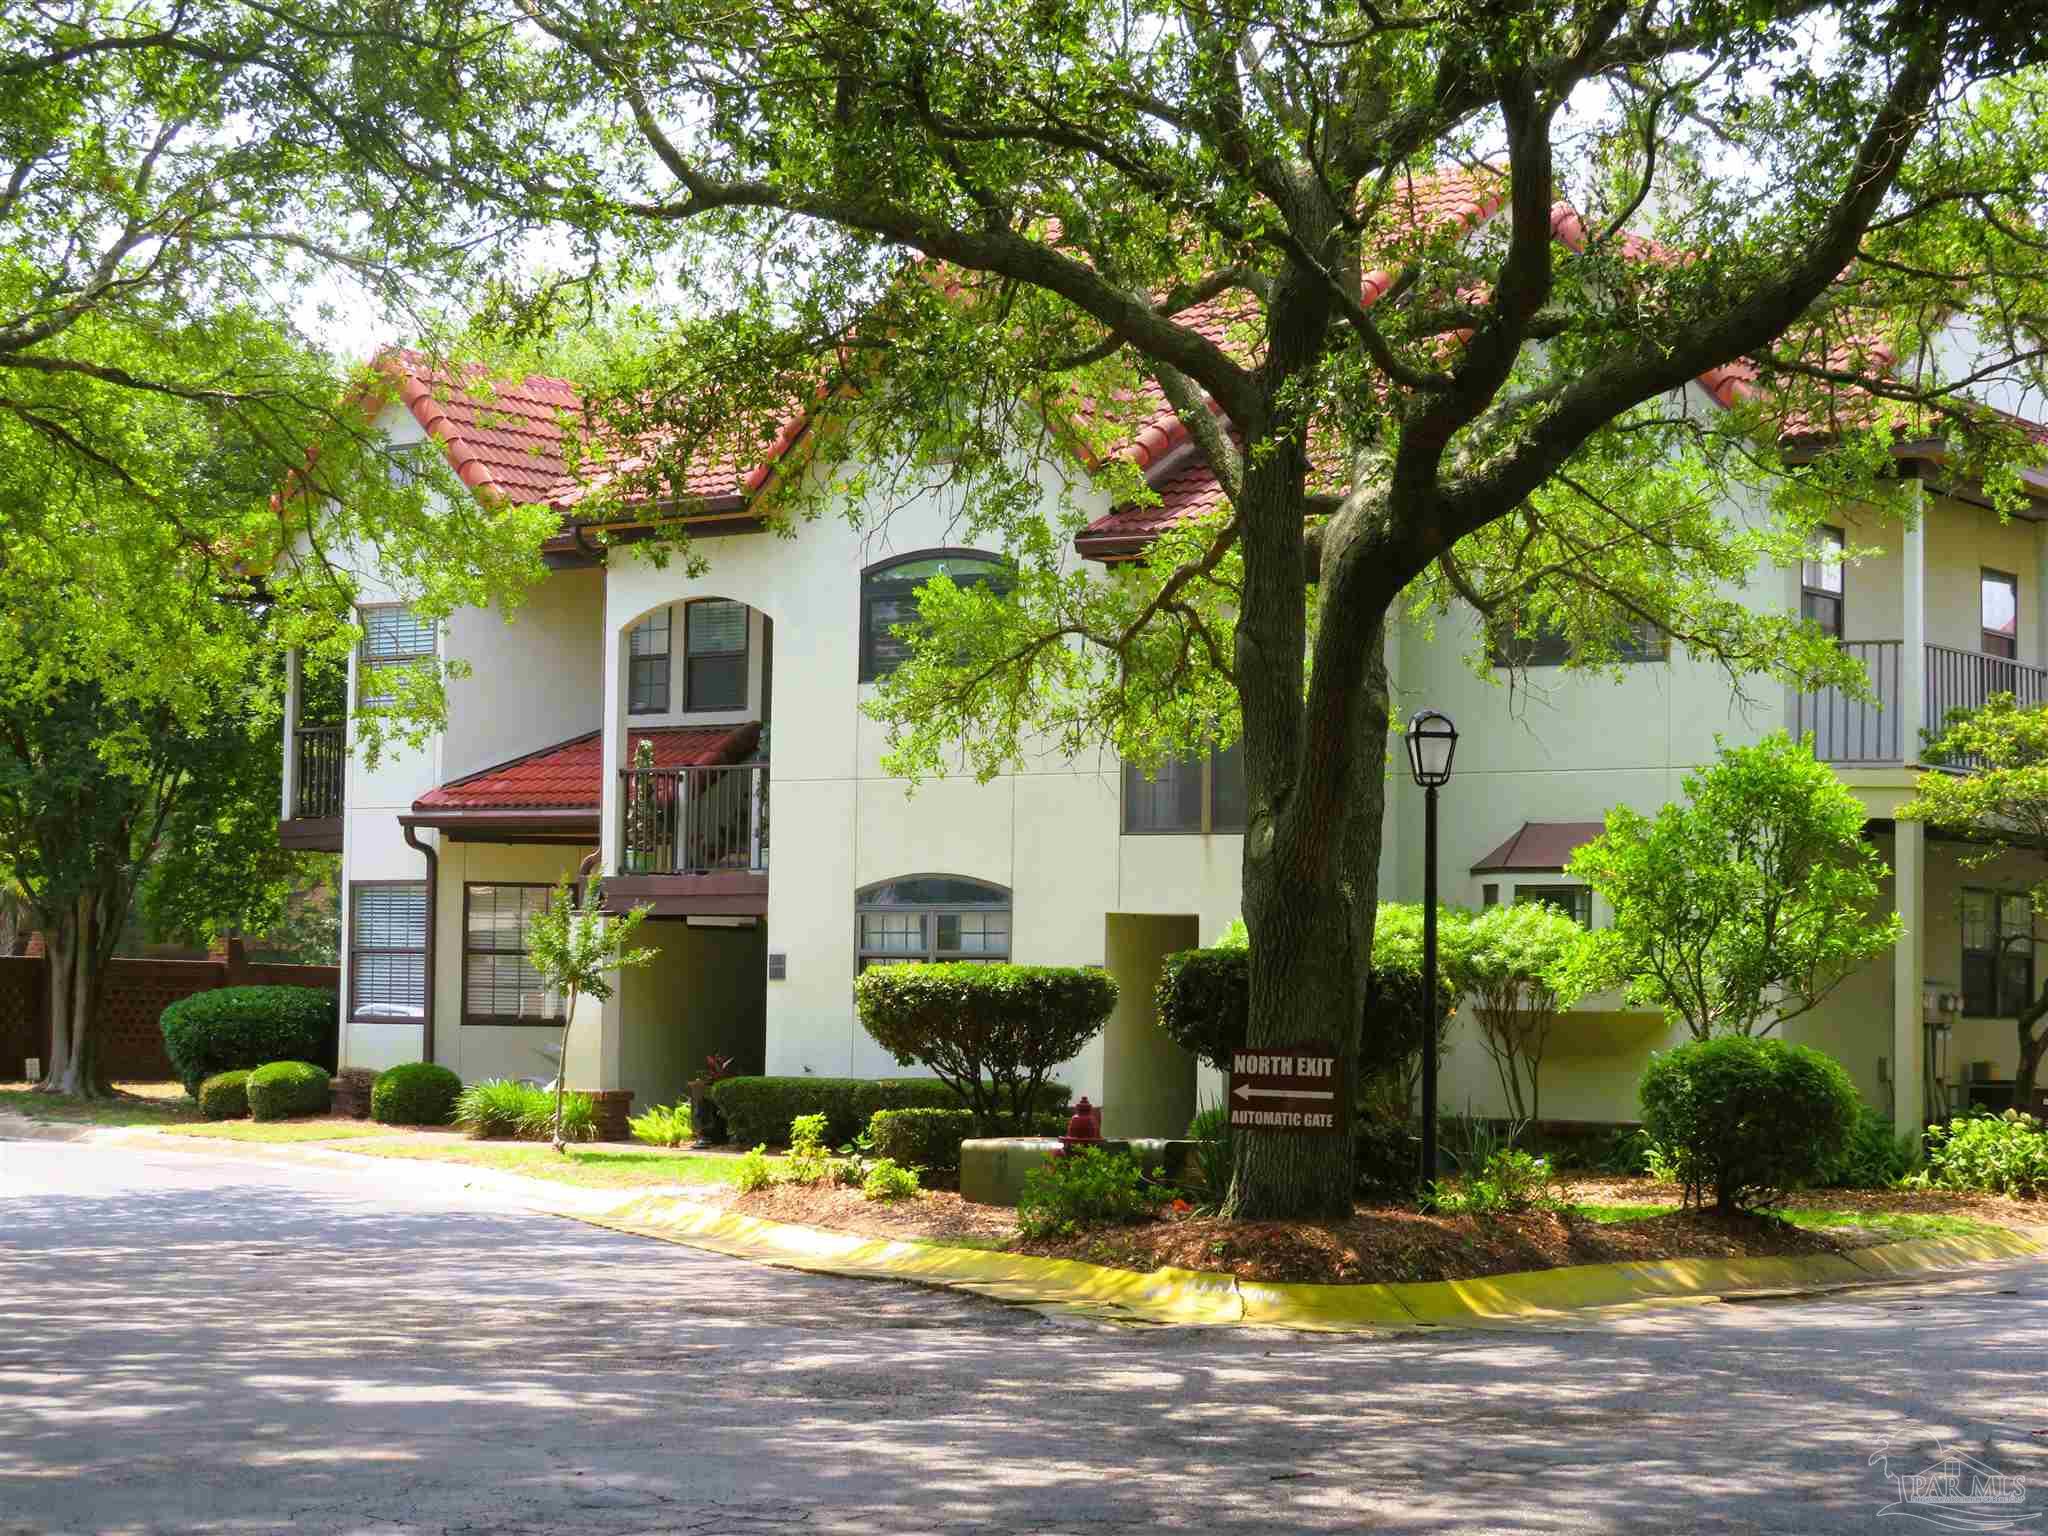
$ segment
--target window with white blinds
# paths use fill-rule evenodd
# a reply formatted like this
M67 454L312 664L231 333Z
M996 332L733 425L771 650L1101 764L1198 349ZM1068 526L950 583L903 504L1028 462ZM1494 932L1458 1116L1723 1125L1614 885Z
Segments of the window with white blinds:
M349 981L351 1018L360 1021L419 1021L425 1018L426 887L424 882L370 882L351 885L349 933Z
M436 621L421 617L401 605L360 609L359 616L363 631L358 656L358 682L361 704L371 708L389 703L393 695L382 679L391 670L431 659L436 651Z
M527 929L531 921L546 910L552 891L546 884L465 884L464 1021L470 1024L559 1024L564 1009L561 994L548 990L527 957Z
M747 705L748 609L744 604L722 599L694 600L685 605L685 711L742 710Z

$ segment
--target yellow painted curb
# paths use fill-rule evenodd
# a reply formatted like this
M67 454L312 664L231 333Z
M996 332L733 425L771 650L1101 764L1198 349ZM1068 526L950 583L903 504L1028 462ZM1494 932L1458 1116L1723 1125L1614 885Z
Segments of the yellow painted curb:
M722 1212L674 1197L645 1196L598 1216L575 1218L602 1227L814 1272L946 1286L1016 1303L1129 1321L1208 1326L1242 1324L1337 1332L1401 1327L1541 1324L1590 1310L1690 1303L1746 1293L1827 1290L2041 1254L2043 1243L2011 1231L1897 1242L1835 1254L1749 1259L1686 1259L1577 1266L1455 1281L1356 1285L1274 1284L1237 1280L1233 1275L1166 1268L1146 1274L1075 1261L880 1239Z

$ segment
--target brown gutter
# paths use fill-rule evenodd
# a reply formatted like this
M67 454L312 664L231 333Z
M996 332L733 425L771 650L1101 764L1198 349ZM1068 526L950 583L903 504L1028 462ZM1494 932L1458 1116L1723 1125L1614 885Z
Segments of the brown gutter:
M438 884L438 858L436 849L419 841L416 828L409 820L401 819L400 824L404 841L424 856L426 863L426 936L424 958L423 1063L433 1063L435 1059L434 1038L434 1015L436 968L436 923Z

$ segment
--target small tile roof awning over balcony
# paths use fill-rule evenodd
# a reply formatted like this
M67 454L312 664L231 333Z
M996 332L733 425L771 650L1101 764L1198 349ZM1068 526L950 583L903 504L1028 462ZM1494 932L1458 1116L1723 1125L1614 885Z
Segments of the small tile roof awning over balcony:
M602 732L592 732L461 777L435 788L415 801L403 824L436 828L466 840L557 838L594 842L598 835L605 767ZM677 768L738 763L752 753L761 737L759 721L737 725L691 726L640 729L629 732L628 761L643 741L651 747L655 768Z
M1525 822L1519 830L1471 867L1472 874L1562 872L1574 850L1604 833L1603 822Z

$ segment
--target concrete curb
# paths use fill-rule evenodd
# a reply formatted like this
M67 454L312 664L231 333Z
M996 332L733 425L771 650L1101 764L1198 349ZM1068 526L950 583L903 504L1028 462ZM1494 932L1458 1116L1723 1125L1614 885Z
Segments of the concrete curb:
M644 1196L599 1214L563 1213L596 1226L816 1273L913 1282L962 1290L1009 1302L1122 1321L1204 1326L1246 1325L1333 1332L1429 1326L1509 1326L1554 1323L1591 1310L1706 1301L1729 1296L1814 1293L1875 1285L2044 1253L2043 1243L2015 1232L1901 1241L1848 1252L1792 1258L1696 1259L1577 1266L1456 1281L1384 1285L1263 1284L1220 1273L1164 1269L1144 1274L1081 1262L887 1240L730 1214L674 1197Z

